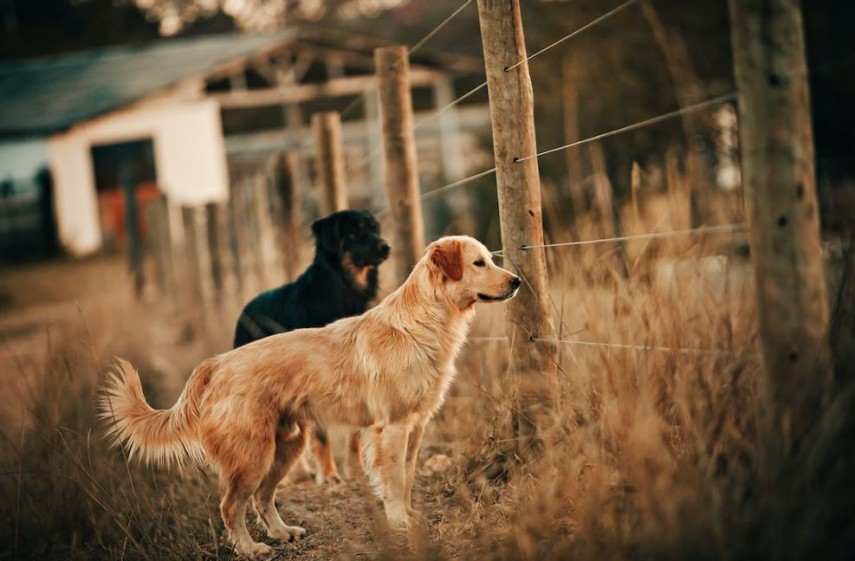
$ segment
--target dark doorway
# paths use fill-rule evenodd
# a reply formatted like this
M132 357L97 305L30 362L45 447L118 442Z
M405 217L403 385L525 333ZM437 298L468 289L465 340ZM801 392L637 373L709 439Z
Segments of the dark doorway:
M130 271L134 275L136 294L140 295L143 284L142 261L142 244L146 231L146 225L142 209L146 202L159 196L153 145L151 138L127 142L96 146L91 148L98 200L100 220L105 249L127 252Z
M158 195L156 167L154 158L153 141L149 139L95 146L91 147L102 234L105 250L135 250L133 244L141 240L145 230L145 223L140 210L145 202Z

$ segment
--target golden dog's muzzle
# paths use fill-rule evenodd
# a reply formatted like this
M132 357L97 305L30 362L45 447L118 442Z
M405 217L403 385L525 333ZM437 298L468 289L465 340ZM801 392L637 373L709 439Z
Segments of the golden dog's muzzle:
M504 294L500 295L489 295L482 293L478 293L477 295L480 300L487 302L504 301L514 296L518 290L522 282L519 277L514 276L510 279L508 291Z

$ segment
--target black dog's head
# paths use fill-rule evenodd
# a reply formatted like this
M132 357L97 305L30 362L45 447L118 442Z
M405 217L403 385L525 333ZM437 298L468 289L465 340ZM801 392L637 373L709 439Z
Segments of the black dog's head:
M346 210L337 212L316 221L312 224L312 231L316 239L318 253L322 252L335 254L343 262L349 262L358 267L377 266L389 256L390 246L380 235L380 226L377 220L370 212L362 210Z

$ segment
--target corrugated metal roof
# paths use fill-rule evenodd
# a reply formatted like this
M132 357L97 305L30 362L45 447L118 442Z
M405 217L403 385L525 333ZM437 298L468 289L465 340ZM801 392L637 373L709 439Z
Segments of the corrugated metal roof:
M230 34L164 41L146 45L106 48L59 56L0 62L0 135L6 136L49 133L64 130L76 123L105 113L133 102L184 79L213 71L219 66L288 40L293 35L287 31L268 35Z

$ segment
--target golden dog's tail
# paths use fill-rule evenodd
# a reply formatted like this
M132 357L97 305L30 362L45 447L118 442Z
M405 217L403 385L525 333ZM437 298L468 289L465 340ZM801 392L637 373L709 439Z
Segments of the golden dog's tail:
M213 359L203 362L193 371L176 403L168 410L154 410L146 401L138 371L127 361L117 357L117 362L108 376L99 401L101 418L112 422L108 430L108 436L114 445L125 445L131 458L136 458L147 463L170 466L174 463L180 468L190 461L196 463L201 461L204 456L197 433L198 405L214 369Z

